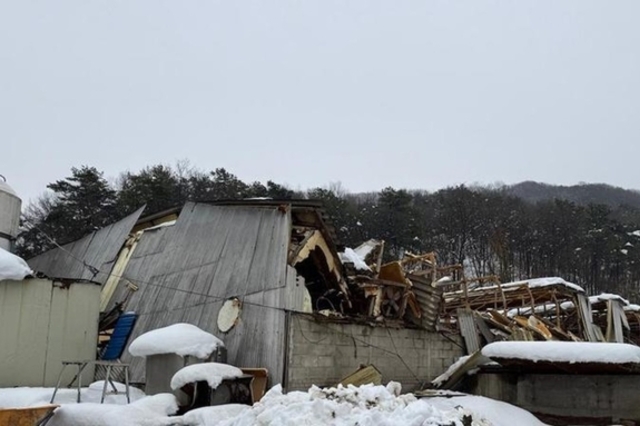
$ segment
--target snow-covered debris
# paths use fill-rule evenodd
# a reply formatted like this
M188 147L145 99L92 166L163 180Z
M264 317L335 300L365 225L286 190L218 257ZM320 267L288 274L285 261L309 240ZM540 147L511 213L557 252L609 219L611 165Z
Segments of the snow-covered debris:
M427 399L418 399L412 395L396 395L393 390L383 386L366 385L358 387L353 386L322 389L314 386L307 392L291 392L283 395L281 385L276 385L261 400L235 418L218 423L219 426L293 426L298 425L317 426L332 425L389 426L393 425L414 426L436 426L440 425L463 426L462 420L463 416L472 416L472 426L491 426L490 422L476 417L473 413L459 407L438 408ZM541 423L531 423L536 426ZM526 422L521 426L528 426Z
M450 378L455 371L468 361L471 355L467 355L461 357L455 362L449 366L447 370L444 373L437 377L431 382L434 386L439 387Z
M622 308L626 311L640 312L640 305L636 304L630 304Z
M206 359L219 347L224 347L224 343L214 335L204 331L193 324L179 323L170 326L150 331L141 335L132 342L129 347L129 353L134 356L138 356L142 357L147 356L173 353L182 356L193 356L202 359Z
M21 258L1 248L0 249L0 281L7 280L15 280L19 281L24 279L26 276L33 275L33 272L26 262Z
M369 267L364 261L353 249L349 248L345 248L345 251L339 253L340 258L343 263L353 263L355 268L359 270L371 271Z
M250 409L251 406L239 404L226 404L217 406L205 407L189 411L182 418L182 424L186 426L217 426L222 422L237 417L245 411Z
M465 395L467 396L456 396L448 398L437 397L426 400L440 410L454 409L457 407L461 407L473 413L473 418L479 417L484 419L494 426L547 426L539 420L532 414L525 410L507 403L479 396Z
M174 394L160 394L143 398L131 404L123 406L119 405L91 403L71 404L63 405L57 410L46 426L164 426L174 425L174 420L168 416L177 412L178 407Z
M589 342L571 342L532 341L528 342L497 342L489 344L482 349L481 354L489 358L516 359L529 360L535 362L541 361L573 363L600 363L615 364L640 363L640 347L629 344Z
M176 372L172 378L170 385L173 390L179 389L188 383L192 383L200 381L207 381L211 388L217 388L223 380L241 377L244 373L239 368L226 364L210 362L212 363L205 363L193 364L185 367Z
M381 245L382 243L381 241L373 239L366 241L356 248L355 247L354 252L362 259L366 259L368 255Z
M625 306L630 304L630 302L626 299L619 295L610 293L601 293L600 295L592 296L589 297L589 302L592 304L596 303L600 301L617 300L621 301Z
M636 236L636 237L640 237L640 230L636 230L627 234L629 235Z
M524 281L527 282L530 288L545 287L555 285L562 285L569 288L579 292L584 293L584 289L581 287L573 283L571 283L559 277L548 277L544 278L537 278Z

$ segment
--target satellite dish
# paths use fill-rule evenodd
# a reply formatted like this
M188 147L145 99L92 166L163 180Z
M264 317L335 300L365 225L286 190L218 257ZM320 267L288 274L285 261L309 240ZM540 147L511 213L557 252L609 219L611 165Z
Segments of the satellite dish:
M226 333L232 329L236 325L239 320L240 315L242 308L242 303L239 299L234 297L225 301L220 310L218 315L217 324L218 328L222 333Z

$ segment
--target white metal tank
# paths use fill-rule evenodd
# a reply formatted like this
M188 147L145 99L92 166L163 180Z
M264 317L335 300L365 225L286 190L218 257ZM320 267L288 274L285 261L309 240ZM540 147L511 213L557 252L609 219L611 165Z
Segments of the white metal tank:
M10 186L6 182L4 176L0 175L0 248L11 251L13 241L17 236L19 228L19 222L21 210L21 200Z

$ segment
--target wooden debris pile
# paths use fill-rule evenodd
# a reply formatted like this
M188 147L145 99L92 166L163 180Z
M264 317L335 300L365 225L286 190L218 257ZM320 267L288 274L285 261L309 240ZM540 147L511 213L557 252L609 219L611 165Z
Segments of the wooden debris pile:
M440 326L451 331L459 331L464 338L469 355L492 341L506 340L543 340L633 343L640 344L640 306L631 304L619 295L609 294L588 297L582 288L558 278L541 278L503 284L494 277L480 279L482 285L469 285L473 281L464 281L447 285L441 312Z
M442 290L435 286L435 281L443 276L443 270L437 266L435 253L418 254L406 253L402 260L383 263L384 241L370 239L355 249L346 249L340 255L345 271L345 277L350 294L351 310L345 313L354 316L401 326L410 326L436 330L442 298Z

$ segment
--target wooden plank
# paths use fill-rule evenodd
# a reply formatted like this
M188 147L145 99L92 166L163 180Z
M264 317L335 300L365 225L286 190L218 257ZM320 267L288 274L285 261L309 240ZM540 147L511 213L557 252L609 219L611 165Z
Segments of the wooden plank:
M465 309L458 309L458 320L461 334L464 338L467 354L472 354L480 349L481 345L479 334L475 324L473 313L471 310Z
M492 343L496 340L496 336L492 333L490 329L487 325L484 318L480 316L476 311L474 314L474 320L478 329L484 338L488 343Z
M436 387L442 389L451 389L466 376L467 372L488 361L486 357L483 356L479 350L472 354L461 364L453 371L448 371L431 382ZM448 377L444 376L448 373Z
M594 342L598 342L598 337L595 332L592 326L593 321L591 307L587 297L585 294L577 294L576 298L578 302L579 312L585 340Z
M339 384L346 386L350 384L355 386L359 386L367 384L381 385L382 381L382 374L376 367L372 365L367 366L363 366L357 370L353 373L342 379Z
M55 409L59 407L59 405L43 405L45 406L33 407L0 409L0 425L13 426L31 426L39 424L50 417Z

